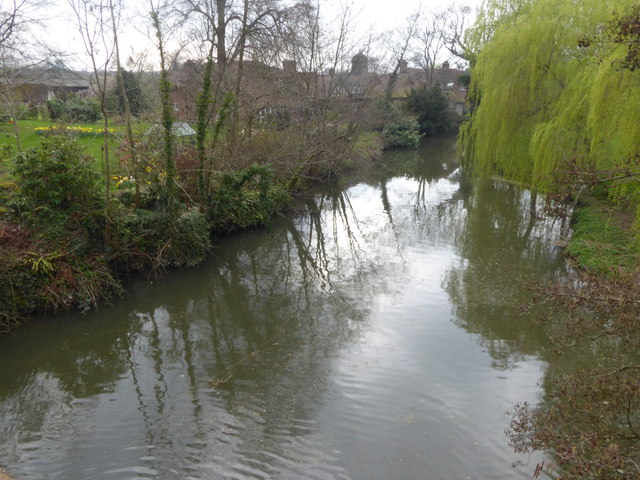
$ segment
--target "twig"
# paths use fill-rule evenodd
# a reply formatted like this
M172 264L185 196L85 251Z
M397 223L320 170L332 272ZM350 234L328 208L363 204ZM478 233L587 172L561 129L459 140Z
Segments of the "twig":
M627 370L640 370L640 365L636 365L630 364L631 365L626 365L619 368L608 373L606 373L599 376L601 376L605 377L612 376Z
M633 434L637 439L640 439L640 436L635 429L631 421L630 415L631 409L631 398L628 398L627 414L626 415L627 419L627 423L629 427L629 428Z

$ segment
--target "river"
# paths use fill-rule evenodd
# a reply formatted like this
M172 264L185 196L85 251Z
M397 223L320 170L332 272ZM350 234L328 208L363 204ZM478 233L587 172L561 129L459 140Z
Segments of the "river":
M531 314L521 312L535 285L568 274L561 251L556 245L561 225L543 216L539 199L517 186L491 181L467 180L459 174L454 138L424 141L419 151L389 153L357 182L347 180L300 199L294 212L276 218L268 228L231 235L217 242L208 262L190 270L169 272L160 281L132 280L126 298L87 316L68 314L38 320L0 342L0 466L19 479L416 479L530 478L543 454L524 457L514 454L504 433L511 418L506 414L518 402L538 403L544 394L538 383L545 373L547 339Z

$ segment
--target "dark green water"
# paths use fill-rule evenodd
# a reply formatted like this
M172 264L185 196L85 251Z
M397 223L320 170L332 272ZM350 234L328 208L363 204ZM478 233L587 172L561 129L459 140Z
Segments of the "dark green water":
M207 264L189 271L171 272L156 284L140 281L131 285L128 298L89 316L69 315L34 323L14 336L0 338L0 465L20 479L458 479L529 478L542 455L524 459L513 453L503 432L510 422L506 413L516 402L537 402L542 393L537 383L545 372L545 337L520 310L535 282L566 275L561 253L554 245L560 226L530 214L539 207L529 193L514 186L492 182L472 183L458 177L453 139L427 142L420 151L391 154L360 183L328 190L302 202L298 214L278 218L268 230L238 234L220 241ZM529 463L514 470L515 460Z

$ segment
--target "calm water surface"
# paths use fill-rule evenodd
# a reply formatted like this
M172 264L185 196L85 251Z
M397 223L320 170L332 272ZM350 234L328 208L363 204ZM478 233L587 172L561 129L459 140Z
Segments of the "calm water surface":
M134 282L127 299L88 316L71 315L34 323L14 336L0 339L0 465L20 479L460 479L529 478L541 456L524 458L514 455L503 432L510 422L506 413L516 402L537 402L542 394L537 383L546 369L544 334L520 310L535 282L565 275L561 252L553 245L560 226L534 215L540 211L536 198L514 186L492 182L472 183L458 176L453 139L427 141L419 151L390 154L360 183L329 189L302 201L297 214L278 218L268 230L238 234L220 241L207 264L189 271L171 272L158 283ZM514 469L511 464L519 459L529 465Z

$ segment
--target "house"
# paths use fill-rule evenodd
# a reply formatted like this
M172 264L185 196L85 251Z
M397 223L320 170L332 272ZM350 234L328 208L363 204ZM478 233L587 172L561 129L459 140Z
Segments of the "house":
M23 67L25 68L5 69L0 73L0 89L3 93L3 97L10 99L15 104L20 104L30 107L38 107L42 106L56 95L72 93L81 94L90 92L90 75L85 72L75 72L61 67Z
M313 102L317 100L316 91L317 76L315 72L311 73L298 71L296 61L284 61L281 69L256 60L246 60L242 62L231 62L222 71L216 63L212 73L213 80L212 91L221 86L220 91L235 91L239 93L234 102L234 111L247 120L248 125L271 123L287 123L292 119L304 116ZM172 88L170 97L177 120L193 122L197 120L197 99L201 92L203 75L205 67L205 63L190 60L175 66L171 73ZM237 80L240 75L242 79L242 89L237 89Z
M356 118L366 105L385 94L391 74L380 74L369 71L369 58L359 51L352 59L351 69L347 72L336 72L331 69L324 73L298 71L295 61L285 60L280 68L254 60L231 63L221 72L215 64L213 73L214 81L222 85L222 91L234 91L238 76L242 76L242 88L236 101L236 108L249 125L271 123L279 125L313 114L314 110L332 100L332 107ZM451 68L446 61L441 68L430 71L408 67L407 61L402 61L399 66L392 92L392 100L399 102L406 98L411 90L425 84L438 85L447 92L451 110L461 116L465 112L466 90L459 78L466 72ZM172 90L170 96L177 119L184 121L195 121L197 116L197 97L200 93L204 64L190 60L174 68L171 75Z
M441 68L428 71L423 69L409 68L407 62L403 60L399 64L391 95L392 100L401 101L407 97L412 89L417 88L423 85L439 86L448 94L450 110L460 115L464 114L467 93L466 88L459 78L467 72L451 68L448 62L444 62ZM391 74L379 74L368 71L368 58L360 52L353 57L351 71L344 73L335 73L331 71L320 76L319 83L331 85L329 95L357 100L381 98L385 93Z

